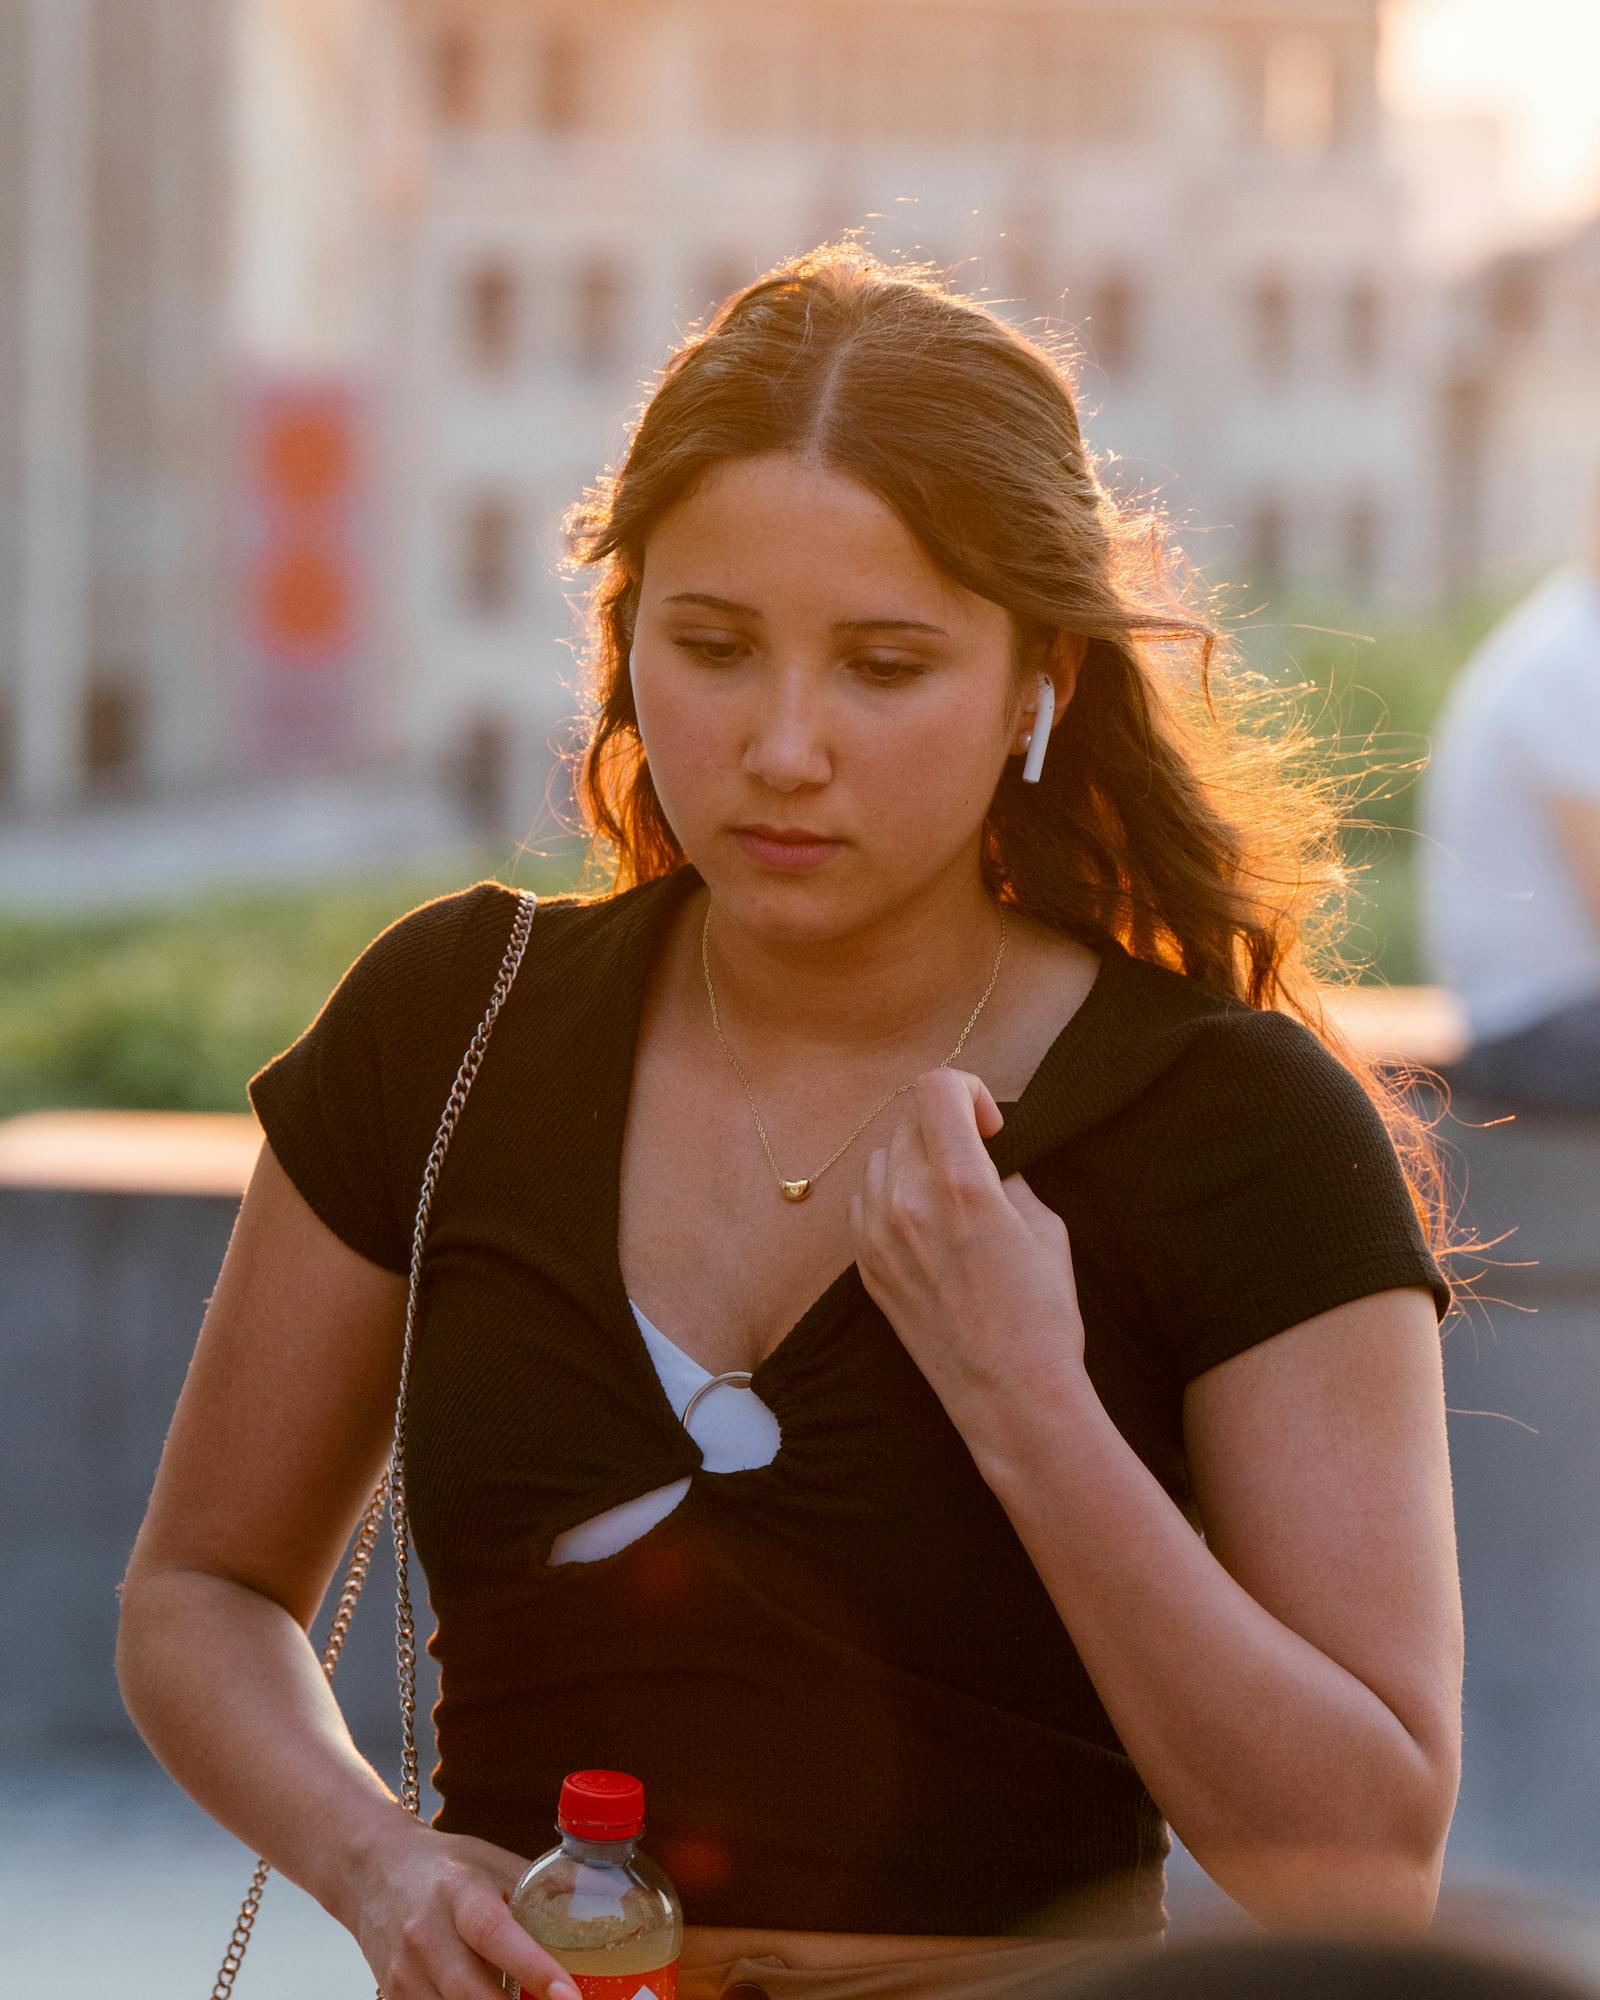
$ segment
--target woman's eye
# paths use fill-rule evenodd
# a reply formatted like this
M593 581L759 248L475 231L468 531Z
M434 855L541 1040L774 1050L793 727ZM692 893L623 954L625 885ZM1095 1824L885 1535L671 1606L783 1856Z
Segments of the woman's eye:
M686 640L679 640L674 642L679 648L694 656L707 660L712 664L725 664L727 654L737 650L732 642L721 642Z
M919 676L927 670L919 663L908 661L862 659L860 664L871 671L874 676L880 671L892 677L891 685L893 680L907 679Z
M891 685L903 679L915 677L926 671L921 663L904 660L878 659L859 655L853 663L865 671L868 679L878 685ZM713 665L728 664L730 656L740 651L737 643L683 639L674 642L680 649Z

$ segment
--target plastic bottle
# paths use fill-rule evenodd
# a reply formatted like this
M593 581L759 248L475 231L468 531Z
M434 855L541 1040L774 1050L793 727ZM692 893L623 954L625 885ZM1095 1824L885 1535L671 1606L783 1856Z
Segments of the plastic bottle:
M520 1923L561 1965L586 2000L675 2000L683 1929L682 1903L669 1877L635 1845L644 1828L644 1786L637 1777L612 1769L587 1769L570 1773L562 1784L555 1823L561 1843L533 1861L510 1895L509 1907ZM521 1997L517 1982L508 1980L510 1992Z

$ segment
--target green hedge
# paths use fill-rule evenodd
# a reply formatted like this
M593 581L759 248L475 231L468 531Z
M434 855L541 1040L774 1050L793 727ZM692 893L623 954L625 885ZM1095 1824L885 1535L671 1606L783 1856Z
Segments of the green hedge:
M244 1080L303 1031L348 965L382 928L416 904L489 875L508 881L503 847L447 874L419 870L331 885L202 895L180 906L123 914L54 918L0 912L0 1117L46 1107L248 1111ZM558 870L534 859L515 871L514 885L557 894L570 887L576 866Z
M1242 624L1236 629L1249 665L1285 686L1305 685L1301 711L1340 772L1372 769L1351 809L1394 834L1414 830L1414 782L1430 748L1430 728L1452 679L1481 637L1524 594L1525 586L1461 603L1446 615L1374 625L1336 607L1299 607L1285 614L1267 613L1259 627Z
M1431 728L1451 681L1482 637L1538 579L1529 579L1461 602L1442 615L1375 622L1338 605L1307 605L1263 613L1260 625L1236 627L1248 664L1280 685L1296 689L1301 718L1317 737L1325 763L1345 778L1359 778L1346 807L1345 859L1359 871L1348 907L1347 956L1373 978L1399 986L1429 979L1418 948L1415 891L1417 780L1431 752Z
M204 896L173 910L57 921L0 912L0 1117L54 1105L244 1111L246 1077L299 1034L350 962L380 929L414 904L488 874L506 880L503 848L465 873L410 873L338 886ZM1412 983L1425 976L1416 952L1412 864L1416 774L1429 749L1428 728L1449 681L1472 646L1520 591L1461 606L1448 617L1375 626L1352 615L1301 606L1237 628L1249 666L1279 682L1307 685L1299 706L1338 770L1371 769L1351 810L1373 824L1348 836L1349 859L1367 869L1351 907L1351 956L1392 984ZM516 883L555 893L571 886L578 859L565 863L529 860Z

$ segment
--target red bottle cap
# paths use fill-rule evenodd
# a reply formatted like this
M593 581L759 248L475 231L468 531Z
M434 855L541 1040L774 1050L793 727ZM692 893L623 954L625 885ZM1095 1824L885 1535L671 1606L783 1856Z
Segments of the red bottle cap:
M616 1840L638 1836L643 1831L644 1791L643 1781L628 1773L606 1769L587 1769L571 1773L563 1780L558 1807L557 1826L563 1831L588 1840Z

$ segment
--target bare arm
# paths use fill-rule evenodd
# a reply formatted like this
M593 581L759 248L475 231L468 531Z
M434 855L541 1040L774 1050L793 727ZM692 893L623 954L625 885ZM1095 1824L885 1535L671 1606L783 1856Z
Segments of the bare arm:
M979 1461L1058 1607L1118 1734L1155 1801L1197 1861L1246 1910L1267 1926L1350 1924L1422 1932L1434 1912L1459 1775L1463 1640L1436 1314L1426 1290L1405 1288L1364 1296L1278 1334L1196 1377L1185 1392L1185 1437L1206 1537L1204 1544L1113 1425L1089 1384L1054 1408L1008 1406Z
M204 1809L352 1930L379 1976L400 1968L398 1930L412 1920L407 1950L438 1963L440 1978L479 1972L484 1996L501 1991L490 1964L543 1993L560 1969L513 1921L500 1899L527 1863L488 1843L434 1832L408 1814L353 1742L307 1632L387 1458L402 1348L407 1281L353 1252L319 1220L265 1144L245 1195L206 1315L122 1588L115 1668L128 1713L163 1766Z
M1550 811L1559 843L1595 932L1600 936L1600 797L1558 793L1546 795L1545 802Z

